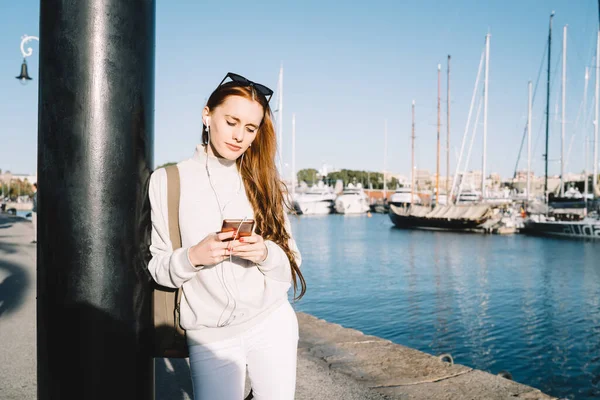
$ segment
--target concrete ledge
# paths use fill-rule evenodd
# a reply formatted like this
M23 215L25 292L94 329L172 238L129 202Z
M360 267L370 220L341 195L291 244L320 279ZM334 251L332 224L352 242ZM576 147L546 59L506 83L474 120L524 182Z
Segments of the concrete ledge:
M298 312L300 331L299 356L315 359L325 363L330 370L341 373L368 387L390 399L414 400L427 399L469 400L476 399L494 400L499 399L555 399L533 388L481 371L457 364L451 365L431 355L373 336L365 335L359 331L324 321L307 314Z

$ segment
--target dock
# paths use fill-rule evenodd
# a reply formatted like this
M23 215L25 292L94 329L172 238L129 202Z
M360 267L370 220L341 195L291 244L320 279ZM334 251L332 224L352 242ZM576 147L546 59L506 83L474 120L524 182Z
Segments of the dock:
M298 311L300 331L298 359L296 400L325 400L329 399L360 400L446 400L555 399L531 387L466 366L444 362L439 358L362 332L325 321ZM22 218L0 213L0 377L0 400L37 400L36 357L36 244L32 242L33 228L31 222ZM193 398L188 361L184 359L155 359L155 387L157 400L188 400Z

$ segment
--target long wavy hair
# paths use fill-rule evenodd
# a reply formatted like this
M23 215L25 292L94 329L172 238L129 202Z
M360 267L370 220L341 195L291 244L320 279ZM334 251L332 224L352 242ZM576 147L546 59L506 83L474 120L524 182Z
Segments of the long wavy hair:
M258 129L256 137L251 146L245 151L243 164L241 161L242 157L238 158L236 163L242 177L247 195L255 213L256 232L266 240L271 240L282 248L289 259L293 281L295 299L299 300L306 292L306 282L295 259L293 251L289 247L290 236L285 226L285 208L292 209L287 200L287 187L280 178L275 163L277 145L271 110L265 97L250 86L242 86L238 83L228 82L218 87L210 96L206 105L211 111L220 105L230 96L238 96L260 103L264 111L263 119ZM203 124L202 143L208 146L208 136L207 127ZM300 285L300 295L296 294Z

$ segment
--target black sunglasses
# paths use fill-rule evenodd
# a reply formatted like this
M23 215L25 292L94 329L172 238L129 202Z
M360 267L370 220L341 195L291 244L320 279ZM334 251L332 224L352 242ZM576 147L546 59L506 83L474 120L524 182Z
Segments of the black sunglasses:
M234 73L229 72L223 79L219 85L218 84L219 88L229 77L233 83L237 83L243 86L249 86L253 87L267 99L267 102L269 102L274 92L269 88L261 84L253 82L242 76Z

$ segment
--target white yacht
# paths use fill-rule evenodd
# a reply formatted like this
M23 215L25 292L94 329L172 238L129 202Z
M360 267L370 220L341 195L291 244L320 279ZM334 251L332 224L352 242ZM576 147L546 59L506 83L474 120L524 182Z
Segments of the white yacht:
M486 195L483 199L484 203L500 205L503 204L509 204L513 202L513 197L515 196L508 187L504 187L499 189L488 189Z
M461 192L458 198L456 203L458 204L473 203L477 203L481 202L482 198L481 192L480 191L472 190L466 190Z
M303 193L298 195L294 201L294 206L297 212L306 215L317 214L322 215L332 213L336 196L332 188L325 186L323 182L320 182L316 185L314 185L309 189Z
M335 200L335 212L343 214L356 214L365 213L370 210L370 201L361 184L360 183L356 185L348 184L346 188Z
M404 185L406 186L401 186L397 188L393 194L391 195L389 203L394 205L397 207L407 207L411 205L412 199L416 205L421 203L419 196L415 193L413 194L411 200L411 189L410 185Z

